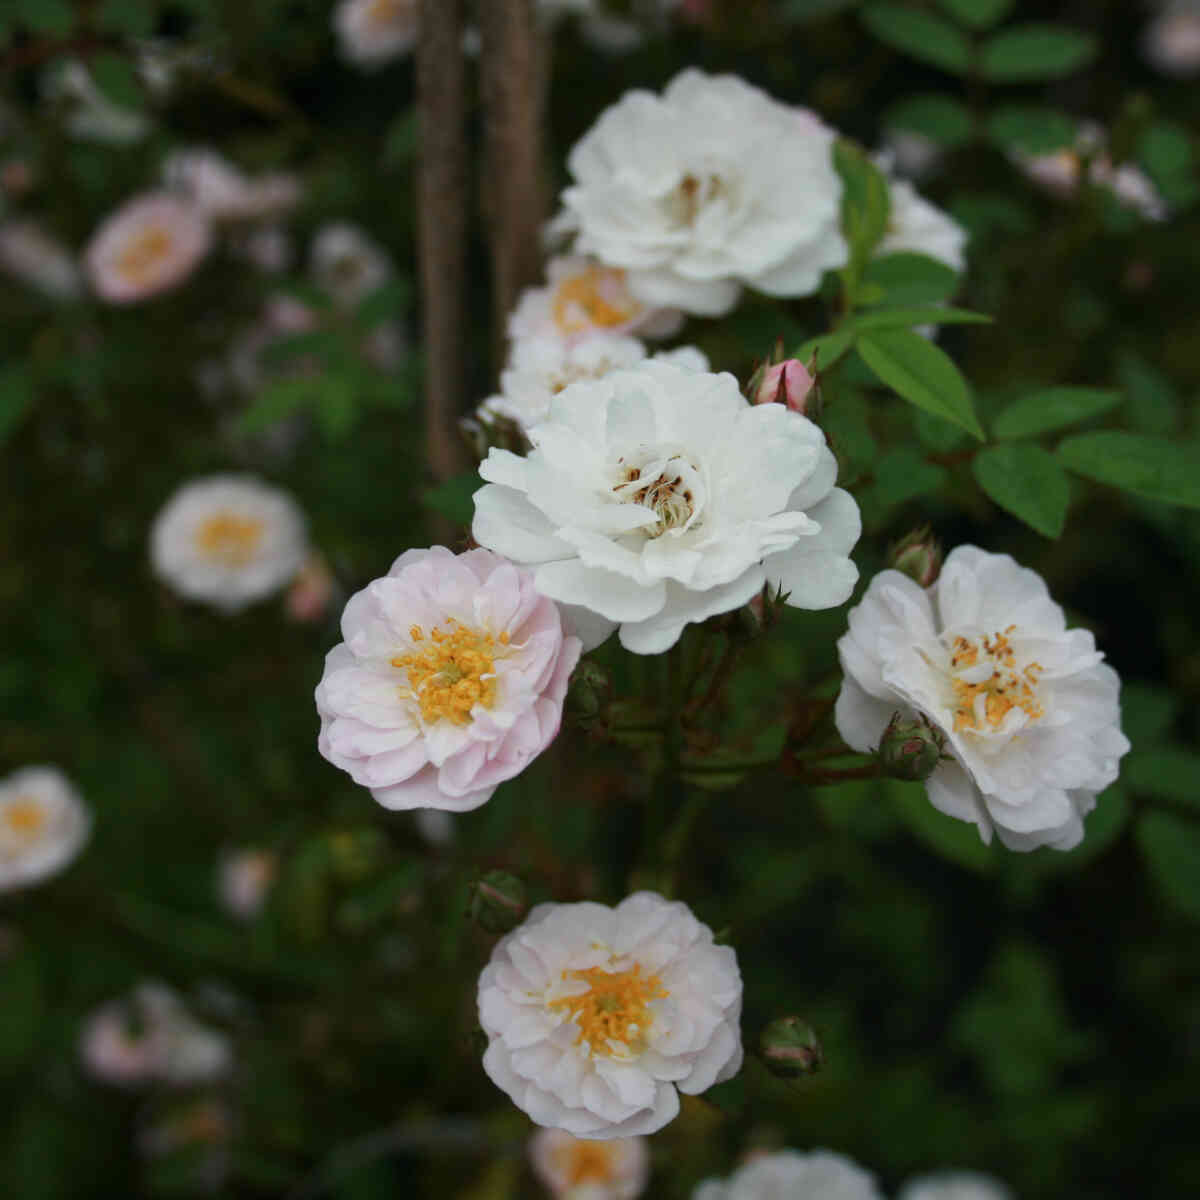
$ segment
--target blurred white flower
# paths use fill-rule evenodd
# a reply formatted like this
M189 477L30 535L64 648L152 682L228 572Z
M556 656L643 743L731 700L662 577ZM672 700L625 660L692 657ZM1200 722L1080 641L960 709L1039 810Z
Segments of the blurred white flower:
M882 154L899 175L913 179L920 179L929 173L941 160L944 152L941 146L930 138L910 130L893 128L885 131L882 143Z
M838 223L842 184L831 162L834 133L809 111L780 104L735 76L711 76L690 68L677 75L661 95L633 90L605 112L572 150L567 165L574 182L562 194L564 209L553 228L576 233L575 250L626 270L630 292L646 305L717 317L731 311L744 284L776 296L803 296L815 291L825 270L844 265L848 251Z
M302 566L308 552L303 515L289 495L249 475L215 475L188 482L174 494L156 518L151 533L151 559L156 574L183 597L209 604L225 612L233 613L287 584Z
M86 66L79 61L70 60L51 68L43 80L43 93L48 101L64 106L65 112L64 127L71 136L83 140L92 140L118 145L129 145L142 139L149 132L150 122L143 114L115 104L98 88Z
M210 1082L226 1074L232 1064L232 1051L227 1037L198 1023L173 991L160 983L149 982L139 985L129 997L103 1005L86 1019L80 1035L80 1055L87 1069L102 1082L126 1086L159 1082L181 1086Z
M509 365L500 376L500 394L485 399L478 413L484 418L500 417L511 421L524 431L548 417L552 398L570 384L585 379L598 379L616 369L632 366L648 357L645 344L632 337L607 334L596 334L581 340L568 342L559 338L533 337L516 342L513 347ZM669 362L686 369L707 371L710 365L703 353L691 346L654 355L655 360Z
M244 848L227 852L221 856L218 866L218 896L225 909L239 919L248 920L257 916L261 910L278 871L278 858L273 852L256 848Z
M1148 61L1160 72L1172 77L1185 78L1200 73L1200 2L1196 0L1167 0L1146 28L1143 39L1143 51Z
M635 1200L645 1189L649 1175L649 1154L646 1140L640 1137L618 1138L602 1141L578 1138L560 1129L542 1128L529 1139L529 1155L535 1175L556 1200L582 1200L585 1194L591 1200Z
M741 606L769 585L782 588L792 606L813 609L832 607L847 601L858 575L848 556L862 529L857 505L848 493L834 487L837 465L818 426L782 405L750 405L734 378L648 360L634 368L570 385L553 398L549 417L528 432L533 449L525 459L493 447L479 471L488 484L475 493L474 536L479 543L534 567L537 590L566 606L587 646L596 645L619 624L621 644L637 653L660 653L674 644L686 625Z
M103 299L113 303L130 303L162 293L183 283L211 247L211 227L206 216L192 203L166 191L138 195L102 223L84 251L84 262L94 290Z
M1067 629L1062 609L1050 598L1042 578L1007 556L960 545L947 557L937 582L925 590L903 573L887 569L873 578L860 604L849 612L849 631L837 643L845 678L834 710L838 731L849 746L864 752L875 749L892 714L923 715L945 735L947 756L926 783L929 800L940 812L976 824L986 844L994 831L1008 849L1073 848L1084 837L1083 817L1094 808L1096 795L1117 778L1119 759L1130 747L1119 726L1119 676L1101 660L1090 631Z
M701 1183L693 1193L692 1200L806 1200L884 1200L873 1175L845 1156L826 1150L819 1150L803 1153L792 1150L784 1150L754 1156L725 1180L710 1179Z
M973 1172L959 1171L943 1171L919 1177L906 1182L899 1194L898 1200L1013 1200L1013 1194L1004 1184L992 1177Z
M693 1096L735 1075L743 1062L739 1023L743 988L733 949L714 944L712 932L683 905L651 892L638 892L612 908L591 902L535 906L524 923L498 942L478 984L479 1020L490 1041L482 1063L490 1078L537 1124L600 1140L652 1133L670 1122L679 1112L679 1092Z
M71 252L31 220L17 219L0 224L0 269L55 300L69 300L78 297L83 289L82 277Z
M420 20L420 0L341 0L333 13L333 26L338 36L343 57L355 65L368 69L376 68L395 58L409 53L416 44Z
M550 336L573 340L599 333L616 334L636 333L647 338L669 337L678 331L684 319L677 309L651 309L642 304L630 291L624 269L603 266L594 259L578 256L559 256L547 263L547 286L523 292L509 320L508 335L515 343L528 338Z
M76 790L58 769L50 766L29 766L0 779L0 892L31 885L64 869L78 855L90 832L91 818Z
M352 308L376 290L391 277L393 270L390 258L364 231L348 223L338 222L326 225L315 234L310 251L311 270L314 280L341 308Z
M557 606L535 592L531 573L483 549L456 555L442 547L409 550L397 559L388 575L351 597L341 617L344 641L329 653L315 699L321 719L319 751L391 809L434 808L463 812L485 804L500 783L520 773L557 736L568 679L581 653L578 638L565 636Z
M965 248L968 238L967 231L950 216L923 198L909 182L889 176L890 215L886 231L875 251L876 257L901 252L922 254L939 261L958 273L964 271L966 266Z
M414 810L414 823L418 833L426 842L435 847L443 847L452 843L455 835L454 818L451 813L440 809L422 808Z
M256 179L249 179L220 154L208 148L194 148L172 152L164 162L163 175L165 184L191 201L201 212L214 221L243 221L278 217L295 206L300 197L300 183L294 176L282 173L267 174Z

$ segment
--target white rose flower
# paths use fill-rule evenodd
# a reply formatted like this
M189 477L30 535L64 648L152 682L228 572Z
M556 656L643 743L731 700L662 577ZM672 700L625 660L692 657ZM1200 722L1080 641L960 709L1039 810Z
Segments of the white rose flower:
M24 282L54 300L73 300L83 292L82 278L72 253L33 221L15 218L0 225L0 269Z
M905 252L922 254L941 262L956 272L962 272L966 266L965 248L968 238L967 231L950 216L923 198L908 181L889 177L890 214L886 232L875 250L876 256Z
M645 305L711 316L729 313L745 284L775 296L803 296L816 291L823 271L844 265L849 253L838 224L842 184L831 162L834 133L809 111L783 105L734 76L712 76L690 68L677 75L661 96L637 89L604 112L571 152L567 165L575 183L563 192L564 212L555 227L576 232L575 250L627 271L629 289Z
M537 590L573 608L572 617L586 645L596 645L619 624L621 644L637 653L658 653L672 647L686 625L746 604L768 583L788 593L792 606L811 609L833 607L849 599L858 571L847 556L862 530L858 508L850 494L834 487L837 465L817 425L780 404L749 405L734 378L648 360L634 369L613 371L599 380L574 383L554 397L549 418L528 432L533 448L526 458L492 448L479 473L489 483L475 494L474 536L480 543L534 567Z
M349 223L337 222L322 227L314 237L310 253L311 271L315 281L341 308L353 308L388 280L394 272L390 258L364 231Z
M146 116L136 110L113 103L94 81L87 67L77 60L70 60L50 69L43 79L43 92L47 101L65 110L64 128L74 138L124 146L133 144L146 136L151 126Z
M826 1150L803 1153L791 1150L755 1155L726 1180L705 1180L693 1193L692 1200L803 1200L882 1200L882 1194L877 1188L874 1176L845 1156Z
M162 171L167 187L182 193L210 218L217 221L238 221L278 216L295 206L300 196L300 184L294 177L281 173L269 174L252 181L220 154L208 147L173 152L166 160Z
M329 653L315 699L321 719L319 751L390 809L436 808L459 812L477 808L489 799L499 784L519 774L557 736L569 677L579 658L580 640L565 635L557 606L534 590L532 574L483 549L456 555L443 547L408 550L397 559L388 575L351 597L342 615L343 642Z
M945 734L947 756L926 782L930 802L942 813L975 823L987 844L994 830L1006 848L1026 851L1045 845L1066 851L1082 841L1084 816L1094 808L1096 795L1116 779L1119 759L1130 747L1119 727L1119 676L1103 662L1090 631L1067 629L1062 609L1052 601L1041 578L1006 555L990 554L972 546L959 546L947 557L938 581L926 590L898 571L886 570L873 578L860 604L849 613L849 631L837 644L845 676L835 709L837 729L848 745L861 752L876 748L892 713L922 714Z
M222 904L231 915L243 920L254 919L261 910L278 871L277 855L269 851L252 847L230 851L222 855L218 867L218 894Z
M649 1175L649 1154L646 1140L640 1137L616 1138L602 1141L578 1138L560 1129L542 1128L530 1138L529 1153L534 1173L556 1200L634 1200L645 1190Z
M1143 48L1146 59L1161 73L1178 78L1184 78L1200 73L1200 4L1195 0L1169 0L1147 26L1143 39Z
M189 482L174 494L156 518L151 533L151 559L156 574L181 595L233 613L279 589L296 575L308 555L304 517L289 495L249 475L214 475Z
M490 1078L537 1123L596 1140L652 1133L672 1120L679 1111L678 1092L694 1095L735 1075L743 1062L739 1026L743 987L733 950L714 944L712 932L686 906L651 892L638 892L612 908L591 902L535 906L524 923L498 942L477 986L479 1019L490 1041L482 1063Z
M527 338L551 336L571 340L600 333L619 334L637 333L646 338L672 337L682 325L683 315L676 309L649 308L631 293L625 270L606 266L591 258L573 255L553 258L547 263L547 287L524 291L508 321L508 335L515 343Z
M90 830L91 818L77 792L57 768L46 766L31 766L19 770L0 780L0 892L30 885L61 871L75 858L86 841Z
M195 204L168 191L139 195L103 222L84 251L84 262L96 294L112 303L130 303L170 290L184 281L212 247L212 233L208 218Z
M359 67L374 69L393 59L409 53L415 45L419 33L420 13L420 0L342 0L333 13L333 26L340 40L342 56Z
M974 1172L958 1171L944 1171L909 1180L900 1191L898 1200L1013 1200L1011 1191L1003 1184L992 1177Z
M509 366L501 373L500 394L490 397L480 406L479 413L483 418L502 417L526 430L547 418L553 397L572 383L585 379L598 379L614 370L635 365L647 357L647 346L636 338L597 333L580 341L568 342L558 338L534 337L519 341L513 347ZM655 354L654 359L669 362L688 370L708 371L709 363L704 354L692 346Z

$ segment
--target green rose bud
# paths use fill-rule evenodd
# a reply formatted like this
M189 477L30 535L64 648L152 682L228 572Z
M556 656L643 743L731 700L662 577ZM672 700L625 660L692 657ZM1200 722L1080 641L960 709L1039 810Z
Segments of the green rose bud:
M525 886L519 878L504 870L494 870L484 875L472 886L469 908L470 918L489 933L504 933L516 927L524 917L528 906Z
M922 781L928 778L937 766L944 750L944 736L923 716L913 719L902 718L897 712L885 729L879 750L879 759L884 773L894 778L910 781Z
M929 526L925 525L914 530L890 547L887 560L889 566L909 576L923 588L931 586L939 576L943 557L940 543L933 536Z
M771 1021L764 1029L760 1038L759 1050L760 1056L771 1073L782 1078L796 1078L814 1073L822 1067L824 1060L823 1050L817 1035L810 1025L798 1016L787 1016Z

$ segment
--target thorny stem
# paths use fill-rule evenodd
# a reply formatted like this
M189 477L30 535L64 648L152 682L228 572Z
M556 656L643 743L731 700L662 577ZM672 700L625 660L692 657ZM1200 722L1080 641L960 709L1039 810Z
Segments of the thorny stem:
M878 762L874 759L859 767L842 768L808 769L802 764L794 762L789 773L806 783L817 785L837 783L844 781L862 779L872 779L878 777L880 770Z

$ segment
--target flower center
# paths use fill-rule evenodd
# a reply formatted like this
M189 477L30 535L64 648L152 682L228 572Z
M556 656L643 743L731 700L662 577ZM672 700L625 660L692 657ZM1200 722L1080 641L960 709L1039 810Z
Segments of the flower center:
M728 192L727 184L719 175L709 174L701 177L688 173L666 199L668 216L676 227L694 226L700 211Z
M618 458L618 482L611 488L620 502L639 504L652 510L657 518L656 523L645 530L648 536L657 537L670 530L682 530L694 524L703 506L702 476L697 465L681 452L670 449L645 447L631 456Z
M657 975L642 976L640 964L635 963L632 968L618 972L609 972L600 967L562 971L562 979L583 981L590 986L586 992L562 997L549 1003L550 1009L565 1009L580 1031L575 1044L587 1043L589 1054L614 1055L613 1041L636 1052L641 1049L652 1019L649 1006L653 1000L669 995Z
M1036 690L1038 679L1044 668L1035 660L1019 669L1009 638L1016 627L1010 626L1002 632L975 640L959 636L954 639L950 662L954 695L954 729L958 732L980 732L1000 730L1013 710L1023 712L1028 721L1035 721L1045 714L1038 700Z
M558 1157L558 1164L570 1186L576 1186L590 1182L607 1183L613 1181L614 1169L614 1149L609 1142L577 1139L562 1148Z
M385 29L391 25L411 20L412 0L374 0L368 7L366 15L368 24L377 29Z
M155 271L163 260L169 256L173 246L172 234L161 226L150 226L133 237L121 251L116 262L116 269L122 277L135 284L145 282Z
M580 333L594 327L611 328L625 324L637 316L642 307L629 293L625 284L625 271L618 269L592 265L564 280L556 288L552 301L552 313L555 323L564 334Z
M43 807L34 799L27 797L19 797L4 807L3 816L4 824L15 834L24 839L31 839L41 832L46 823L46 816Z
M244 567L250 563L258 551L264 527L262 520L243 516L227 511L221 511L206 519L196 531L195 538L203 557L226 567Z
M458 725L470 724L472 710L477 705L490 709L496 700L496 675L495 671L496 643L507 647L510 636L505 630L497 638L462 625L450 617L448 631L435 627L430 630L428 640L421 626L413 625L408 632L416 646L412 652L392 658L389 664L407 672L407 685L401 694L417 701L423 719L429 723L445 718Z

